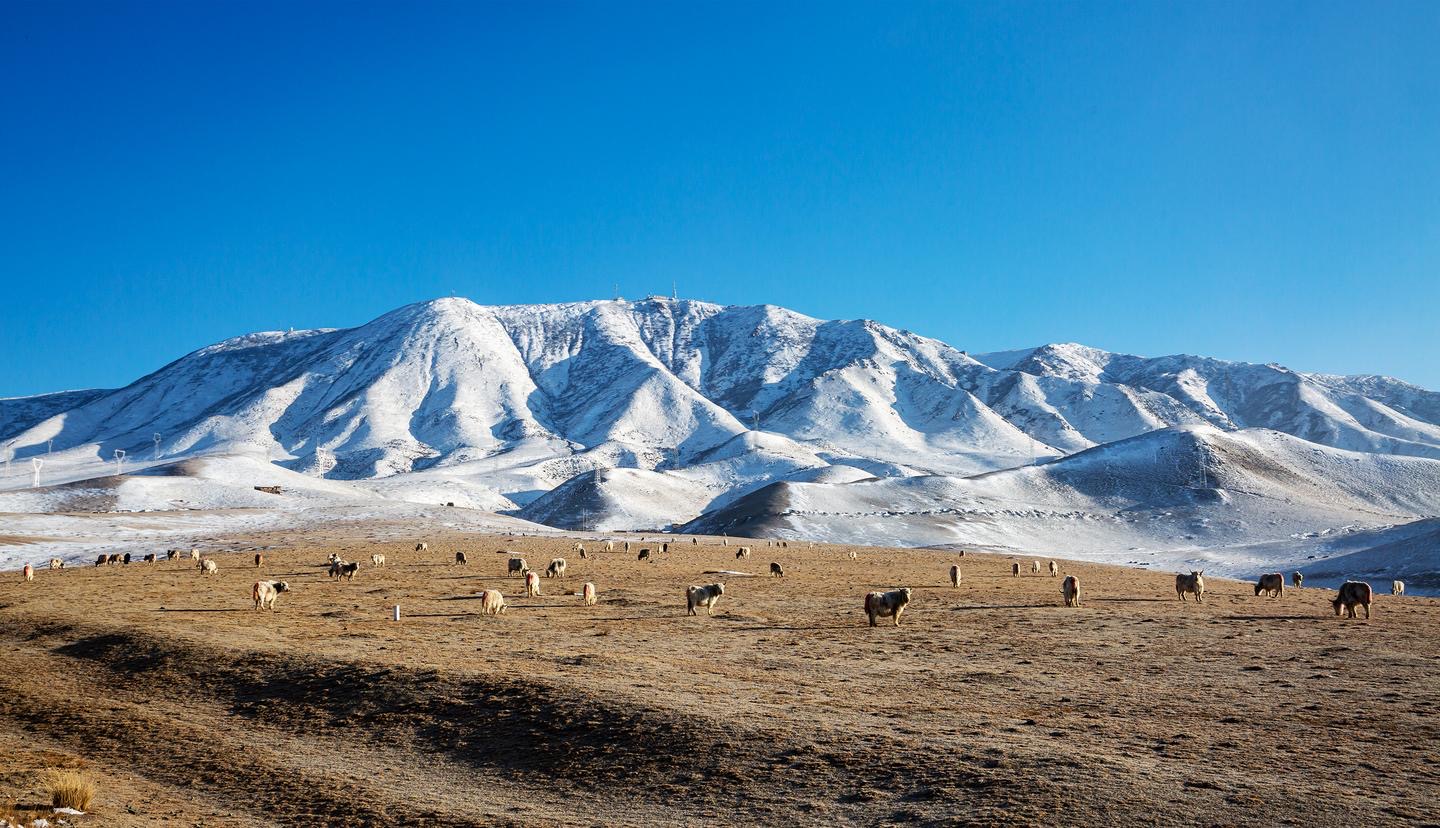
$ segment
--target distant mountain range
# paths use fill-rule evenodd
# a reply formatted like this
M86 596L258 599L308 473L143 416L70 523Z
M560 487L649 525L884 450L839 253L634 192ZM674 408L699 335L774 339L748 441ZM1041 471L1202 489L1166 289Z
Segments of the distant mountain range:
M0 440L17 460L51 451L73 480L104 473L118 448L133 462L241 455L310 477L363 484L367 492L402 498L409 483L428 494L442 481L466 503L560 526L656 527L704 516L696 525L816 531L817 515L862 497L868 509L920 499L938 508L952 496L948 481L970 479L953 496L980 497L1001 480L1048 511L1099 497L1117 508L1124 491L1164 469L1190 492L1237 492L1258 474L1313 512L1326 504L1391 516L1434 515L1435 498L1408 488L1440 481L1440 394L1379 376L1336 376L1193 356L1137 357L1065 343L998 353L966 353L942 342L870 321L821 321L775 306L731 306L661 298L492 307L448 297L403 307L356 328L250 334L198 350L121 389L76 391L0 400ZM1330 459L1321 471L1296 469L1308 446ZM1214 504L1193 493L1173 505L1199 514Z

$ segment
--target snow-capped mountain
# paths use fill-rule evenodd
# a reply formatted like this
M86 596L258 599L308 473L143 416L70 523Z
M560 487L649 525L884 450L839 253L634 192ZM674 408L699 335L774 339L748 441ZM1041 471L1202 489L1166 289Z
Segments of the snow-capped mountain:
M1341 449L1440 458L1440 395L1383 377L1338 377L1188 356L1146 359L1067 344L972 357L943 343L868 321L821 321L774 306L731 307L663 299L494 307L448 298L407 306L354 329L250 334L199 350L122 389L80 391L0 401L0 436L21 459L54 441L54 450L84 449L107 461L116 447L139 457L152 450L152 434L161 433L161 454L172 457L218 450L258 453L301 470L341 479L378 477L480 460L502 467L510 455L594 456L590 466L681 467L752 429L789 438L795 449L825 464L851 463L883 476L918 471L963 474L1030 463L1032 456L1055 457L1167 426L1206 423L1226 429L1264 427Z
M1372 512L1378 520L1434 514L1433 502L1402 490L1417 480L1408 464L1440 468L1440 394L1383 377L1340 377L1190 356L1136 357L1070 344L974 355L935 340L868 321L823 321L774 306L731 307L662 298L493 307L448 297L401 308L356 328L249 334L196 351L121 389L75 391L0 401L0 445L13 460L44 456L45 484L71 483L112 473L117 449L127 454L126 471L196 458L243 458L247 476L344 483L360 497L452 502L569 527L652 528L705 516L709 526L732 523L736 509L768 521L777 492L878 493L871 506L933 484L981 492L994 471L1022 480L1038 474L1059 499L1094 495L1092 482L1073 491L1060 485L1065 472L1104 457L1107 480L1145 480L1156 457L1124 448L1132 438L1167 440L1166 434L1204 434L1195 455L1233 458L1194 489L1236 495L1244 481L1225 477L1255 458L1233 446L1285 437L1291 447L1264 462L1267 481L1309 477L1291 465L1310 451L1340 450L1347 459L1326 469L1336 490L1304 489L1304 502ZM33 471L18 462L0 478L0 490L29 487ZM1345 493L1352 482L1367 492L1358 500Z

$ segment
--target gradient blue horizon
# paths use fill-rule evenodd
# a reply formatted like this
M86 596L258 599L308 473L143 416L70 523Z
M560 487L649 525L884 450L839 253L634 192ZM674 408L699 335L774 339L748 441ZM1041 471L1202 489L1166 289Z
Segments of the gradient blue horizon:
M196 348L251 330L354 326L407 303L455 293L482 303L535 303L671 293L728 304L777 304L820 318L871 318L977 352L1070 341L1147 356L1184 352L1326 372L1385 374L1440 389L1440 3L650 3L8 3L0 13L0 279L4 280L0 397L125 384Z

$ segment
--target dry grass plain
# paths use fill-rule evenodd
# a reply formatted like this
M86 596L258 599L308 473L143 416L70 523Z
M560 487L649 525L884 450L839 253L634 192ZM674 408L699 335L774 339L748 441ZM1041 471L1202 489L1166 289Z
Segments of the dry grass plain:
M250 551L212 552L221 572L204 578L187 562L43 571L30 584L8 572L0 586L0 808L38 803L45 770L81 766L98 784L96 803L80 824L113 826L408 825L1002 825L1403 825L1440 821L1440 601L1378 596L1372 621L1334 618L1328 589L1287 590L1282 600L1255 598L1250 584L1210 579L1204 605L1176 601L1171 574L1061 561L1083 584L1083 606L1063 608L1058 577L1009 573L1016 556L873 548L758 544L747 562L713 539L676 543L652 564L618 552L580 561L564 539L429 535L427 553L346 527L343 535L280 533L246 539L269 550L259 571ZM860 605L864 591L900 585L917 592L901 627L868 627ZM499 550L519 550L536 568L563 554L571 573L526 600ZM720 579L727 587L714 617L686 617L683 587ZM259 576L291 583L274 614L252 611L249 587ZM324 563L331 551L365 564L352 583L327 578ZM485 587L504 591L510 610L500 618L481 616L475 594ZM705 576L705 570L737 569L764 575L771 560L784 564L786 578ZM586 608L574 594L586 580L599 585L600 604ZM965 582L951 589L945 572L958 561ZM452 565L454 549L467 550L469 565ZM389 559L382 570L368 565L377 550Z

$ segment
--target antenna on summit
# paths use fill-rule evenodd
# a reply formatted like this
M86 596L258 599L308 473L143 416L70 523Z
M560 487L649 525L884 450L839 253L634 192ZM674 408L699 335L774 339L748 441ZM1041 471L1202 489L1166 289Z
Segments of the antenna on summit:
M678 288L676 280L672 280L672 300L678 302Z

